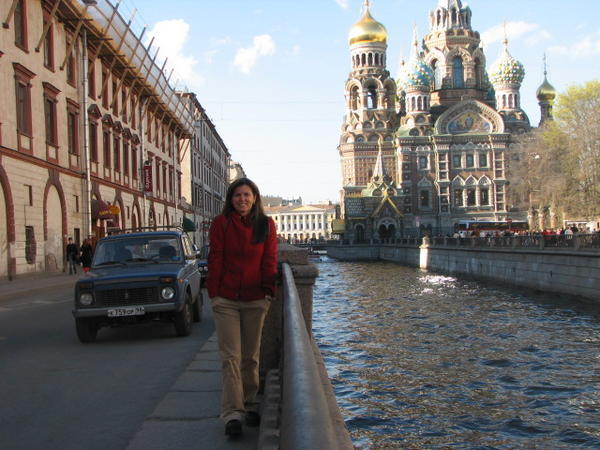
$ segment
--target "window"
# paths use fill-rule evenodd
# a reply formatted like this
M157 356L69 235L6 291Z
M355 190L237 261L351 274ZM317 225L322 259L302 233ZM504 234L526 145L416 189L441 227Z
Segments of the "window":
M31 137L32 133L31 104L31 80L35 75L23 66L17 63L13 63L15 74L16 86L15 84L16 106L17 131L21 134Z
M419 156L418 159L419 169L422 170L427 169L428 167L428 157L426 156Z
M474 167L474 155L472 154L467 154L466 157L466 167L470 168Z
M109 78L108 70L104 69L103 68L102 75L102 90L101 94L102 102L102 106L106 109L107 109L109 105L108 100L108 76Z
M128 142L124 140L123 145L123 170L124 174L128 175L129 173L129 144Z
M467 206L475 206L476 204L476 190L471 188L472 189L467 189Z
M367 108L370 109L376 109L377 107L377 95L375 87L371 86L367 88Z
M53 25L51 21L50 15L44 10L44 18L43 23L45 27L49 23L50 23L43 41L43 48L44 66L50 70L54 70L54 30Z
M95 68L95 61L88 59L88 95L91 99L95 98L96 89L95 80L96 73Z
M454 189L454 205L457 206L463 206L463 190L461 189Z
M131 153L132 178L137 180L138 176L138 165L137 148L134 146L132 146Z
M463 63L461 58L458 56L452 60L453 66L453 88L464 88L464 78Z
M25 226L25 259L28 264L34 264L36 259L36 244L34 230L34 226Z
M489 204L489 189L487 188L481 188L480 191L480 204L483 206L488 206Z
M110 131L106 129L104 130L103 131L103 162L105 167L110 168L111 166L111 147L110 142L111 138Z
M112 111L115 116L119 115L118 114L118 99L117 84L116 80L113 80L112 85Z
M25 191L25 200L27 205L29 206L33 206L33 190L31 185L24 185Z
M426 208L430 207L430 192L427 190L421 190L420 193L419 197L420 201L420 206L424 208Z
M131 121L131 126L134 130L136 127L136 123L135 104L135 100L133 97L132 93L130 91L130 96L131 100L130 101Z
M120 140L118 136L114 136L113 143L113 154L114 158L113 163L113 167L116 172L118 172L121 170L120 151Z
M67 82L73 86L76 86L76 81L77 75L76 68L75 45L71 49L70 47L73 37L67 35L67 39L66 43L67 47L67 52L70 48L70 50L66 64L66 70Z
M432 89L437 90L442 88L442 79L443 77L440 63L436 60L435 59L432 63L432 68L434 75L434 85Z
M127 122L127 93L125 87L122 88L121 97L122 99L121 104L122 106L121 115L123 122Z
M27 26L27 16L26 5L25 0L17 0L15 7L14 14L15 42L15 44L23 50L28 51Z
M452 163L454 168L461 168L461 156L459 155L453 155L452 159Z
M90 155L91 161L97 163L98 161L98 132L97 127L98 129L97 123L93 122L89 122L89 137Z
M79 197L78 195L74 195L73 197L75 208L75 212L80 212L80 209L79 205L80 205L79 201Z
M68 104L67 109L67 120L68 142L68 153L75 155L79 155L79 141L78 137L79 129L79 118L77 110L72 106Z
M479 166L482 167L486 167L488 166L487 159L487 154L483 152L481 153L479 153Z
M60 92L48 83L44 82L43 84L44 90L43 100L44 104L44 117L45 123L46 143L50 144L54 146L58 146L57 112L56 106L57 104L57 95Z

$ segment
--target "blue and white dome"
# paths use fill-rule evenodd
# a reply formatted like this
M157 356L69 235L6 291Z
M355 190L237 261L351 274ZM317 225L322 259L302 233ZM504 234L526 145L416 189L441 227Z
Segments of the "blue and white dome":
M434 73L430 66L424 62L418 50L418 41L415 28L413 32L413 41L410 59L407 63L403 63L399 73L397 83L399 91L410 89L430 88L434 80Z

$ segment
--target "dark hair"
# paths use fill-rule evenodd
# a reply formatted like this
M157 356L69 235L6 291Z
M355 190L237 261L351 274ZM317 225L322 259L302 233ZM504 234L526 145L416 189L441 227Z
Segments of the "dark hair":
M255 201L248 216L253 228L253 243L260 243L265 241L268 234L268 220L266 215L265 215L260 194L258 187L254 182L247 178L243 177L235 180L229 185L227 192L224 206L222 212L223 215L228 217L231 213L235 211L232 200L235 190L239 187L245 185L249 187L255 197Z

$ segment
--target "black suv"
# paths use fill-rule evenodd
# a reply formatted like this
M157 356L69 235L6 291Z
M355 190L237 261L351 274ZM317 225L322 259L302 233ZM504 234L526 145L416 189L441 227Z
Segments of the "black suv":
M187 336L191 333L192 321L200 322L202 309L201 280L197 262L198 251L184 231L168 229L164 231L135 232L110 235L98 241L95 251L90 272L75 284L74 314L77 334L81 342L95 341L98 330L102 327L141 323L149 321L163 321L173 323L178 336Z

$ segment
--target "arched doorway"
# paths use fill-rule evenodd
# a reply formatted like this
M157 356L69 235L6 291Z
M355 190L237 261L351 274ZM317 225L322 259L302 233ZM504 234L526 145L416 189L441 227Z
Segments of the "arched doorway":
M64 269L63 228L62 224L63 210L59 194L55 186L50 186L46 197L45 214L45 246L44 250L45 258L45 270L50 272L57 271L61 271Z
M355 240L357 243L361 243L365 242L365 230L363 226L358 224L355 228Z

